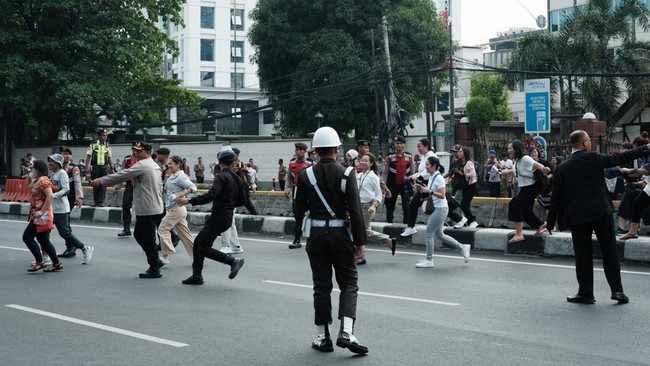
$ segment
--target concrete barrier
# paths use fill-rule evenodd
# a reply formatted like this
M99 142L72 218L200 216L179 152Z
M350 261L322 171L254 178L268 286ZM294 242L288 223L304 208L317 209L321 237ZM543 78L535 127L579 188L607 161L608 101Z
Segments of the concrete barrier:
M507 253L558 257L573 257L573 247L570 233L562 232L556 232L550 236L534 236L532 230L524 230L525 240L514 244L508 244L508 240L514 235L514 230L497 228L458 229L446 228L445 233L453 237L463 244L470 244L474 250L494 251ZM236 214L235 219L238 231L244 233L284 236L292 236L295 228L295 220L291 217L282 216ZM109 207L95 208L85 206L81 208L74 208L71 213L71 221L121 224L121 208L113 208ZM650 237L642 236L640 238L618 243L620 256L623 260L639 262L650 262ZM402 224L390 224L382 222L377 222L372 225L373 230L387 234L398 239L398 243L410 246L425 246L425 225L416 225L417 233L409 237L403 237L399 235L406 226ZM0 215L7 217L19 217L25 220L29 210L29 204L24 203L0 202ZM203 226L210 214L206 212L188 212L188 222L191 227L197 229ZM599 246L594 236L593 241L593 252L595 258L602 258Z

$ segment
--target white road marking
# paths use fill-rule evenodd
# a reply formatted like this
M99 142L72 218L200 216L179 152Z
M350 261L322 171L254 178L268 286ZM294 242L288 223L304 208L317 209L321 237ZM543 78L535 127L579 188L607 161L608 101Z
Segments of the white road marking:
M20 251L24 251L28 252L30 251L26 248L19 248L3 246L0 246L0 249L4 249Z
M90 327L115 333L125 335L131 337L162 344L180 348L183 347L189 346L188 344L176 342L143 334L121 329L92 322L82 320L57 314L14 304L7 304L6 307L28 312L53 318Z
M418 302L450 306L459 306L462 304L455 303L416 298L399 296L381 294L359 291L358 294L367 296L400 300ZM261 282L272 284L287 286L295 287L312 289L314 286L293 283L283 282L269 280L265 280ZM335 291L340 292L340 290L336 288L332 290Z

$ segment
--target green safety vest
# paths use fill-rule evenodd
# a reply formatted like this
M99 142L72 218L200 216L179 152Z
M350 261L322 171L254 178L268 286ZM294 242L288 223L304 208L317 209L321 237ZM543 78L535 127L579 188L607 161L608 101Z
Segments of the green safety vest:
M108 156L110 149L108 143L104 144L94 143L92 146L92 160L91 164L93 165L102 166L108 163Z

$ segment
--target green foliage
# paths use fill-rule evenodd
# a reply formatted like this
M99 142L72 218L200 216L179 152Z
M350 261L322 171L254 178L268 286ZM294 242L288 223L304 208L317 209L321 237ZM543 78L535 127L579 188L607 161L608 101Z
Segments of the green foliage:
M567 17L560 31L555 34L540 34L527 36L519 41L512 55L510 67L519 70L603 74L596 77L551 77L554 102L559 98L559 111L563 113L574 113L584 111L594 112L600 120L606 121L611 132L616 123L615 116L626 96L634 105L635 110L638 114L644 109L650 96L650 79L631 76L617 77L609 75L620 73L638 73L647 71L647 56L650 52L650 42L636 40L631 22L632 18L637 27L646 32L650 29L648 9L644 1L634 0L622 0L615 3L611 0L590 0L584 8ZM577 90L570 91L572 82L576 81L583 98L582 105L576 105ZM530 78L523 74L518 80ZM610 47L621 44L615 51Z
M496 110L492 101L486 97L482 96L472 96L467 102L465 107L467 115L470 121L470 125L474 130L483 132L488 130L491 122L494 118L496 114Z
M381 17L386 14L389 24L389 34L394 84L399 105L415 116L422 114L427 65L439 65L445 57L446 37L431 1L425 0L371 1L355 2L348 0L316 0L308 2L296 0L260 0L251 15L254 23L249 33L251 43L256 49L253 60L258 64L261 88L282 113L282 117L276 124L277 130L285 136L304 136L317 128L314 116L319 110L324 116L323 124L334 127L342 135L354 130L359 137L371 138L377 134L374 91L384 92L387 81L386 75L380 72L383 68L383 51L377 50L373 60L372 40L374 36L375 48L382 48Z
M494 113L491 120L508 121L512 119L512 113L509 106L509 93L506 87L505 79L501 76L496 74L480 73L475 73L471 78L470 97L484 97L491 101L493 107Z
M116 120L126 118L132 125L168 122L167 110L174 106L196 106L202 101L197 95L178 86L178 81L163 79L160 71L164 53L177 54L179 48L158 26L159 19L183 24L180 16L181 0L135 0L124 2L108 0L24 0L0 2L0 84L3 88L0 94L0 109L13 117L10 121L14 126L25 125L32 136L12 136L16 138L33 138L44 141L55 141L64 125L74 137L81 138L96 125L101 117Z

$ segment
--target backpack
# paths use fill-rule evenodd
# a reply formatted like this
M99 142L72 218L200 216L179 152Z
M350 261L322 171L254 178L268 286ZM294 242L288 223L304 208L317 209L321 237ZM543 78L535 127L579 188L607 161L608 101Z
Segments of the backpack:
M242 182L239 176L235 173L230 170L229 171L230 173L233 177L238 189L237 195L235 203L235 207L240 207L246 204L247 202L247 196Z

